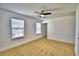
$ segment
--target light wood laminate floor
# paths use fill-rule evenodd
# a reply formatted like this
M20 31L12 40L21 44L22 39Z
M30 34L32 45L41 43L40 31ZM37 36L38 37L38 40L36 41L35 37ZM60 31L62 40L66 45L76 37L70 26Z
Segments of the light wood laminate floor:
M27 43L14 48L8 50L0 53L0 56L74 56L74 45L72 44L65 43L52 40L49 40L45 38L40 38L42 39L35 40Z

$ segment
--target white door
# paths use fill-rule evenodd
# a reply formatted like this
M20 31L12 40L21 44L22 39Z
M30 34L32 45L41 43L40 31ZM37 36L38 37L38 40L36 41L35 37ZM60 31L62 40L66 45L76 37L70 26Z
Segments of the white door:
M79 55L79 4L76 10L76 29L75 42L75 53L78 57Z

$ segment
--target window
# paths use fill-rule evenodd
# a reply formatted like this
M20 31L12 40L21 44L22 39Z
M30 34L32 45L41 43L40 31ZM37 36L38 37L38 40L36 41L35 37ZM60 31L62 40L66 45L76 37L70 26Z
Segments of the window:
M11 26L12 36L13 40L15 38L19 38L24 37L24 20L16 18L11 18Z
M36 34L40 34L41 32L41 23L36 23Z

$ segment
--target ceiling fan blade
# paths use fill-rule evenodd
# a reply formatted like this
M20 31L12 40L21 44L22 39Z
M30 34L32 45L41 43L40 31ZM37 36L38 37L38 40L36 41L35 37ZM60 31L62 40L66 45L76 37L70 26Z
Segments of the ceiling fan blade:
M49 15L53 13L51 13L43 13L43 15Z
M41 13L39 12L34 12L39 14Z
M34 12L37 13L39 12Z

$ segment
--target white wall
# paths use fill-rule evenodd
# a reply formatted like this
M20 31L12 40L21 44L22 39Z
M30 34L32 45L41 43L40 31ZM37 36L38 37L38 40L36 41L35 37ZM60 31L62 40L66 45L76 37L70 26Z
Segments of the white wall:
M75 20L76 22L75 17L74 15L72 16L66 16L62 17L54 18L50 20L48 20L48 33L47 31L48 34L47 35L48 39L52 39L53 41L53 39L59 41L70 43L74 43L75 35Z
M76 26L75 39L75 53L78 57L79 55L79 38L78 40L79 36L79 4L76 9Z
M37 22L41 22L41 20L37 20L36 18L24 16L13 12L5 11L7 10L1 10L0 8L0 51L7 50L5 49L11 48L15 46L19 45L26 42L31 41L38 38L42 37L42 34L36 35L35 32L35 23ZM22 39L12 40L10 33L11 33L10 26L10 17L15 17L20 18L25 20L25 37Z

